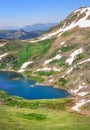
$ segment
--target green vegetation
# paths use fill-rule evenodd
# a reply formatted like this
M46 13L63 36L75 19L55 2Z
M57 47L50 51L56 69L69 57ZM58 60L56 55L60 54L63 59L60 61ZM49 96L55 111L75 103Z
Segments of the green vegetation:
M63 67L67 66L68 65L64 62L62 62L58 64L58 66Z
M59 61L59 62L58 66L61 67L67 67L68 66L65 61L66 61L66 58L62 57Z
M90 80L88 79L87 78L87 83L90 84Z
M26 44L23 48L23 49L18 52L18 57L15 68L18 68L25 62L30 58L33 60L39 60L44 54L45 56L45 54L50 48L52 44L52 41L54 40L44 40L46 41L37 42L39 43L35 43L31 44L33 43Z
M81 70L81 66L79 65L77 65L74 69L74 70L79 71Z
M49 64L54 64L58 63L58 67L65 67L69 66L65 63L66 59L67 58L63 57L59 59L56 59L50 62Z
M38 76L29 76L28 78L31 80L33 80L40 83L44 82L44 79L42 77Z
M84 56L84 54L80 53L82 54L78 54L76 58L76 60L79 60L83 58Z
M49 57L49 58L53 58L55 55L56 57L56 55L58 51L58 49L57 49L53 52L52 52L50 56Z
M90 39L90 31L87 31L84 36L84 38L85 40Z
M59 81L61 85L61 86L65 86L68 81L68 80L64 78L60 78Z
M25 71L25 75L27 75L27 78L36 82L40 83L44 82L44 78L42 78L40 74L43 72L39 73L39 72L34 73L38 75L34 75L33 76L32 71Z
M88 110L89 111L90 110L90 106L84 105L83 107L82 105L82 110ZM90 95L90 93L87 94Z
M71 99L65 99L67 98L63 99L59 99L47 100L34 100L36 101L32 100L24 100L23 98L17 97L12 96L12 97L7 95L5 92L1 91L0 92L0 102L5 105L11 106L19 108L26 108L35 109L42 108L46 108L54 110L66 110L66 106L68 106L68 105L71 101Z
M48 63L50 64L54 64L59 62L59 59L55 59L50 62Z
M65 111L65 107L66 108L70 107L71 101L70 99L62 99L44 100L30 100L32 101L22 99L18 97L11 97L7 96L4 92L0 92L0 120L0 130L89 130L90 126L90 116L88 116L72 113ZM14 105L13 103L14 101ZM31 107L32 106L34 107ZM38 107L35 107L36 106Z
M54 74L56 72L52 71L47 72L45 71L39 71L35 73L40 76L49 76Z
M74 62L75 64L75 62L84 58L84 54L82 53L80 54L78 54L75 59Z
M75 32L73 31L66 31L60 36L63 38L67 37L73 34Z
M15 41L10 41L7 43L6 41L7 44L1 48L0 49L0 54L2 54L4 52L8 52L8 51L13 53L14 50L14 53L17 49L18 50L22 48L22 46L19 42Z
M7 65L6 64L5 62L4 62L0 64L0 69L5 69Z
M65 52L70 51L76 47L76 44L71 45L63 46L61 48L62 53L63 52Z
M17 116L21 116L19 117L30 120L43 120L47 119L46 115L42 114L34 113L30 113L28 114L20 114Z

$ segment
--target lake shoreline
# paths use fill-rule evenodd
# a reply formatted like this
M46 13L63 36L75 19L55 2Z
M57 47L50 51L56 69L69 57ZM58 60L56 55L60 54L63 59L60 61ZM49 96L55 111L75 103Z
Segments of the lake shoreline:
M69 90L63 88L59 86L54 86L56 85L52 86L52 84L48 83L50 82L41 83L37 82L34 80L32 81L35 81L37 83L35 85L48 86L50 86L54 88L56 88L64 90L68 92L71 96L71 97L75 97L76 95ZM0 71L9 72L14 72L20 74L25 77L28 76L23 73L17 72L19 71L11 70L6 71L8 70L2 70L4 69L0 70ZM31 80L31 79L27 77L28 80Z
M9 95L14 95L25 98L26 99L49 99L58 98L62 98L70 96L68 92L66 90L54 87L49 84L50 85L43 83L45 84L41 83L37 83L36 81L34 85L33 81L34 83L34 80L31 80L25 77L24 74L18 73L15 71L7 71L3 70L5 71L2 70L0 74L1 79L0 77L1 86L0 89L5 91L8 92ZM5 79L5 83L4 81Z

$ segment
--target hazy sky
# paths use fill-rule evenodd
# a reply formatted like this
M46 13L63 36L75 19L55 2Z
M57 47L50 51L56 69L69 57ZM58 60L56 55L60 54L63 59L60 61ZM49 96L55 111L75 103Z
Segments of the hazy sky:
M19 26L30 25L36 23L41 23L54 22L58 22L62 19L66 17L72 11L80 7L85 6L90 6L90 0L0 0L0 27L3 26Z

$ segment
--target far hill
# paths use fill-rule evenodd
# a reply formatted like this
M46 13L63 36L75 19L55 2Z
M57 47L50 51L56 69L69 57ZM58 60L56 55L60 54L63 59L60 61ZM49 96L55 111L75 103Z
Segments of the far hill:
M27 39L36 38L45 32L49 29L57 25L57 23L51 23L43 24L40 23L32 25L27 25L21 28L22 29L18 28L15 29L15 27L10 27L12 28L8 27L0 27L0 38L7 39L19 39L23 40Z
M28 25L23 27L22 29L26 31L26 32L30 32L34 30L40 30L44 31L49 29L57 25L57 23L48 23L44 24L40 23L36 23L38 24Z

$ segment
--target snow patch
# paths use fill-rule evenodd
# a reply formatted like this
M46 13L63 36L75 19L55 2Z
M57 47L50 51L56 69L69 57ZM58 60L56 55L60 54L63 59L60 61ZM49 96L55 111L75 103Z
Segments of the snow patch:
M85 85L85 82L84 82L81 84Z
M85 7L83 8L79 8L79 9L74 11L74 13L80 12L80 14L83 13L88 9L89 9L89 7Z
M70 91L73 92L75 95L80 96L84 96L88 94L90 92L79 92L79 90L80 90L87 87L87 84L86 86L84 81L81 86L80 84L79 87L77 89L73 90Z
M83 61L76 64L75 67L78 65L82 64L86 62L90 62L90 58L88 58L88 59Z
M53 70L59 72L62 70L60 69L59 69L55 67L54 66Z
M73 67L69 69L66 71L66 74L69 74L73 69Z
M2 47L6 45L8 43L2 43L4 44L0 44L0 47Z
M21 69L27 68L26 67L30 64L34 62L30 61L27 61L29 62L25 62L22 66Z
M84 96L89 92L82 92L78 93L79 91L80 90L87 87L87 85L85 85L84 81L82 85L79 85L79 87L77 89L73 90L70 91L72 92L76 95L80 96Z
M81 101L77 102L75 106L72 107L72 110L77 111L82 111L78 108L80 107L89 102L90 102L90 100L88 100L82 99Z
M61 42L60 45L64 45L65 43L66 42Z
M71 68L66 71L66 74L70 74L68 73L72 72L73 69L78 65L80 65L86 62L90 62L90 58L88 58L88 59L78 63Z
M53 82L54 80L55 79L50 79L49 82Z
M45 68L40 68L35 71L49 71L53 68L43 67Z
M19 71L17 72L24 72L26 67L30 64L34 62L33 61L29 61L24 63L23 64Z
M60 59L62 56L58 54L59 55L57 55L53 58L45 61L44 64L44 65L48 64L52 61L56 59Z
M51 70L60 72L62 70L55 67L53 68L43 67L45 68L40 68L36 70L36 72L39 71L50 71Z
M81 48L73 52L70 56L71 57L67 59L66 62L70 65L71 65L75 58L75 56L83 52L83 49Z
M84 85L79 85L79 87L77 89L73 90L70 91L72 92L77 95L78 95L78 91L83 88L86 88L88 86Z
M8 53L4 53L6 54L0 55L0 60L2 60L2 58L8 55Z
M78 93L78 96L84 96L88 94L90 92L82 92Z

